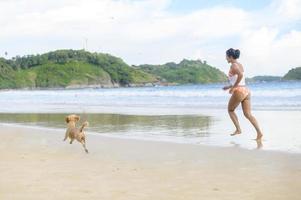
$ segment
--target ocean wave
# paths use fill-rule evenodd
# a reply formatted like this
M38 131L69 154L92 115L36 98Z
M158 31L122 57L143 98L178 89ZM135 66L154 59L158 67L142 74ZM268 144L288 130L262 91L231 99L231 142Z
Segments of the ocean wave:
M94 90L80 90L66 91L62 90L58 91L49 90L45 91L40 90L32 91L7 91L1 93L2 98L19 97L25 98L27 97L31 98L33 95L38 98L60 98L67 97L65 98L90 97L178 97L182 98L201 97L220 97L229 96L228 92L226 92L220 89L210 89L188 90L177 90L169 89L160 90L156 89L150 90L137 90L133 89L123 90L118 90L112 89L110 90L96 89ZM273 90L265 89L251 89L252 96L261 97L297 97L301 98L301 89L278 89Z

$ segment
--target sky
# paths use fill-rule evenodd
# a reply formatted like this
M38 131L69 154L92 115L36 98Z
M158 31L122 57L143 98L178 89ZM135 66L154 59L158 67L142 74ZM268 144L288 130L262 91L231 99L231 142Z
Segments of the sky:
M39 54L58 49L85 49L89 51L109 53L122 58L127 63L131 65L146 64L163 64L167 62L179 62L183 59L201 59L225 72L229 70L229 65L225 60L225 51L229 48L241 49L240 62L244 65L247 76L264 75L283 75L291 68L301 66L301 0L210 0L75 0L0 0L0 56L4 57L7 51L9 58L19 55Z

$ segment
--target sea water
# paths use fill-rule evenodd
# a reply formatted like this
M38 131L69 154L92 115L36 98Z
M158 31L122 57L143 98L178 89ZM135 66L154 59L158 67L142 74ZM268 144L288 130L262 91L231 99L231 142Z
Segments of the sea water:
M222 90L222 84L189 85L181 86L101 89L97 88L93 89L51 90L8 90L0 92L0 122L34 126L41 126L51 128L65 128L64 116L70 113L78 113L83 119L91 122L88 131L107 136L121 137L139 139L146 139L184 143L239 147L254 149L258 148L301 153L301 124L301 82L262 82L247 85L251 91L252 110L264 132L265 136L262 145L250 140L256 137L255 130L244 117L239 107L237 112L243 129L243 134L237 137L228 136L235 129L227 113L227 106L230 94Z

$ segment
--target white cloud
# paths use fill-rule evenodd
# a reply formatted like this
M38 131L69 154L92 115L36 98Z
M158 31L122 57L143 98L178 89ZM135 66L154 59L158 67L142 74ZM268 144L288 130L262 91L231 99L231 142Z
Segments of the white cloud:
M297 31L292 31L284 35L280 36L277 30L269 29L265 27L258 30L256 30L245 35L242 41L241 47L243 54L242 56L245 63L247 63L249 68L250 74L282 74L286 73L288 69L292 67L301 66L300 52L301 48L301 32Z
M300 10L301 6L301 1L299 0L275 0L277 1L273 2L272 7L274 7L276 10L277 14L278 14L283 17L288 19L293 20L299 19L301 18L301 14Z
M125 0L46 0L42 1L34 0L0 0L0 52L8 51L10 55L36 53L61 48L82 48L84 39L88 37L88 50L108 52L121 57L130 64L151 63L162 63L172 61L178 61L184 58L200 58L219 67L225 71L228 67L224 59L224 53L227 48L232 47L240 48L242 52L242 61L247 68L248 75L263 74L282 74L292 67L301 65L297 53L301 51L300 42L300 33L295 25L301 20L300 0L275 0L269 7L256 11L247 11L239 8L229 7L216 7L201 9L185 14L179 14L169 11L168 7L173 0L141 0L137 1ZM283 51L290 52L289 56L281 57Z

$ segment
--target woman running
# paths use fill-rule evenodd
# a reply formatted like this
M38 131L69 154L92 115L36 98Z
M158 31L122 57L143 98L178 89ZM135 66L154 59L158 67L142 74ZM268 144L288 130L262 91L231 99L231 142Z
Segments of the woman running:
M246 87L245 82L244 69L242 65L237 60L240 55L240 50L231 48L226 51L226 59L228 63L231 63L231 65L228 76L229 81L231 85L223 87L224 91L229 89L229 93L232 94L228 104L228 113L236 128L235 132L230 136L234 136L240 134L241 134L241 130L237 116L234 111L241 102L244 115L251 123L257 131L257 136L255 140L260 140L263 136L256 119L251 113L251 98L250 100L251 95L250 90Z

